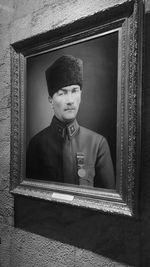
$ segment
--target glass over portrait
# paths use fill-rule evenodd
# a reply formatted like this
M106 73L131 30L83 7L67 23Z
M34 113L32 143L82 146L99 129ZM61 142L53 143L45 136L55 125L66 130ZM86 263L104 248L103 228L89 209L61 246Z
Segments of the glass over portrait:
M91 188L96 188L115 189L116 157L116 133L117 111L117 89L118 55L118 32L114 31L103 36L99 36L52 51L35 56L27 58L27 81L26 104L26 178L47 181L57 183L62 183Z

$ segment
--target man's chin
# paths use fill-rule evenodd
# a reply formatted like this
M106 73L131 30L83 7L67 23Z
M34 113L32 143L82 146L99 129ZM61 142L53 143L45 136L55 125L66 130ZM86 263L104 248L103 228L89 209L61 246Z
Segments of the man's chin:
M70 122L74 120L75 118L75 116L70 116L72 115L68 116L70 115L66 116L63 118L64 122Z

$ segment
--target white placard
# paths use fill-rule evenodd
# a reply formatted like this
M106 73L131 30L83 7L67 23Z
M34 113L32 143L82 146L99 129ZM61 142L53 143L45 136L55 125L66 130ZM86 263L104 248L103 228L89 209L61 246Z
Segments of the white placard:
M74 196L66 194L57 193L53 193L52 196L52 198L61 199L62 200L73 201L74 197Z

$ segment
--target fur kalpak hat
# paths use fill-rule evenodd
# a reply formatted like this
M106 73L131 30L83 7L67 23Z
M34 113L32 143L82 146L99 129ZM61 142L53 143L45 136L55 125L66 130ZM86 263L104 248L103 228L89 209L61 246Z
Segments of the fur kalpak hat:
M54 93L55 93L60 89L66 86L78 84L82 90L83 76L83 62L81 59L73 57L74 56L68 55L64 55L56 60L45 72L46 76L47 83L49 95L52 97Z

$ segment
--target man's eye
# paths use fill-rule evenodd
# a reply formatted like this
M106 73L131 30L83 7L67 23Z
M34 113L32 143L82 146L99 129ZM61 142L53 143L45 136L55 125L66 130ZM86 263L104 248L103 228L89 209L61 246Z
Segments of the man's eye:
M63 91L59 91L58 94L60 96L64 94L64 92Z
M73 89L73 93L77 93L78 91L78 89Z

